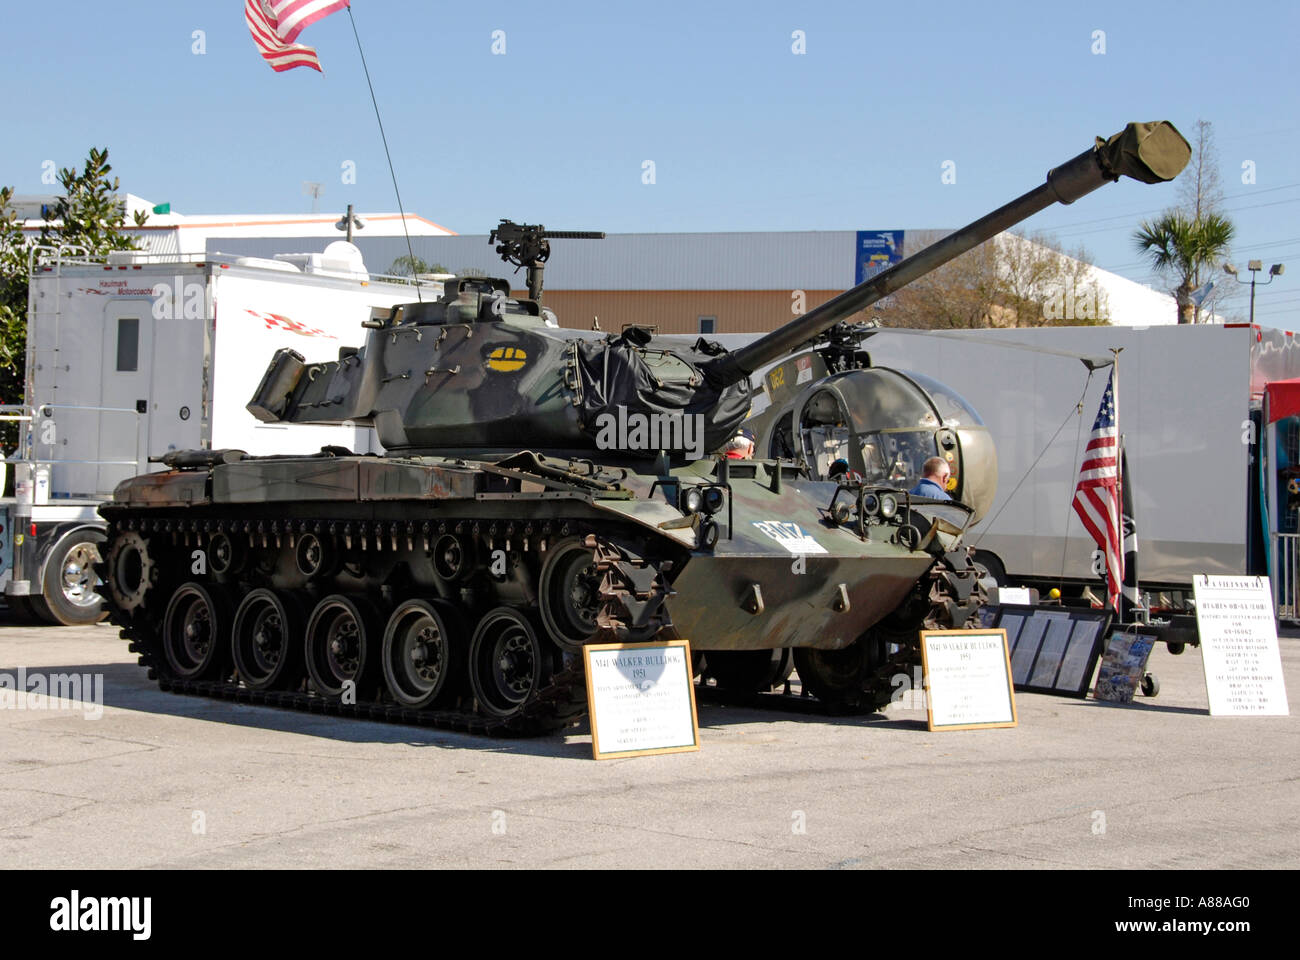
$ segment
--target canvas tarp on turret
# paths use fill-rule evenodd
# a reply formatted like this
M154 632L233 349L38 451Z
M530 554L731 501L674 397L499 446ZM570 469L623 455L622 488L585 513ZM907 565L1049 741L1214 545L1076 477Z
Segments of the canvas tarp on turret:
M716 452L732 437L750 410L750 389L746 380L716 390L701 373L702 364L726 351L718 344L701 338L690 347L657 343L644 328L632 327L620 335L594 341L578 341L575 346L578 363L581 417L586 430L595 437L599 427L597 420L603 412L617 414L617 407L624 407L629 415L672 417L681 415L703 418L704 452ZM650 456L658 450L647 449Z

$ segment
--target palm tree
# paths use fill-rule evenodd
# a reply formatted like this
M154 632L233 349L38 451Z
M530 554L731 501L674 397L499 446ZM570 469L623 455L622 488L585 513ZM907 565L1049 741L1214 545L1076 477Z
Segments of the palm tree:
M1190 295L1200 284L1202 270L1215 264L1225 256L1234 234L1234 224L1218 213L1208 213L1199 218L1190 218L1180 211L1170 211L1153 222L1143 220L1132 237L1139 251L1149 255L1153 268L1176 277L1180 281L1173 291L1177 306L1179 323L1197 323L1197 309Z

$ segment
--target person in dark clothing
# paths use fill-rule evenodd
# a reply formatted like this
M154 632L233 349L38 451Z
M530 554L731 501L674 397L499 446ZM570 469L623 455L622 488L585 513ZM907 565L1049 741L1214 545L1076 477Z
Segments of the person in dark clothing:
M951 468L944 458L936 456L927 459L923 465L923 475L921 480L912 488L908 492L913 495L939 500L952 500L950 496L945 489L951 473Z

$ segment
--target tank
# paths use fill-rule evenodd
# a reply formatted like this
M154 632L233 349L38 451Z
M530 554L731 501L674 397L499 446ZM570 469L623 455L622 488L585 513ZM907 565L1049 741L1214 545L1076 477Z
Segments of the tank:
M252 457L235 450L180 451L158 458L164 469L124 481L101 509L109 534L101 574L110 617L163 689L323 711L507 734L529 734L565 726L586 710L581 650L587 643L685 637L722 685L741 692L765 689L797 668L804 686L830 707L873 709L889 701L890 677L916 660L919 625L963 625L979 604L979 572L961 539L992 497L993 451L974 413L964 421L945 414L944 404L970 409L938 384L890 371L857 369L852 399L836 410L837 386L807 408L807 426L823 447L766 447L757 459L734 460L720 453L752 411L752 374L824 336L871 303L1052 203L1068 203L1123 175L1145 182L1169 181L1185 166L1190 149L1171 124L1132 124L1052 171L1041 186L739 350L655 335L640 326L604 336L560 329L541 299L551 239L586 237L503 220L490 238L505 261L528 269L529 297L512 297L506 279L458 278L434 301L403 304L372 315L363 345L325 360L279 350L247 407L262 422L372 424L386 453L377 457L329 447L312 456ZM954 501L926 500L900 490L922 449L948 450L959 467ZM840 428L855 439L854 471L832 480L823 462ZM879 439L879 474L863 458L868 434Z

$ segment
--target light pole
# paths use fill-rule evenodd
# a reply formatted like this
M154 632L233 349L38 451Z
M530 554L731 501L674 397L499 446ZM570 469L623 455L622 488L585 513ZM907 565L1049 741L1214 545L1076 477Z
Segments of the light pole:
M1248 269L1251 273L1251 278L1249 282L1251 290L1250 297L1250 322L1253 326L1254 316L1256 274L1262 270L1262 260L1250 260L1248 264ZM1278 263L1271 266L1269 272L1269 279L1259 285L1267 285L1272 282L1273 278L1280 276L1284 273L1284 264ZM1238 283L1244 284L1248 282L1239 278L1237 269L1232 263L1223 263L1224 272L1234 277Z

